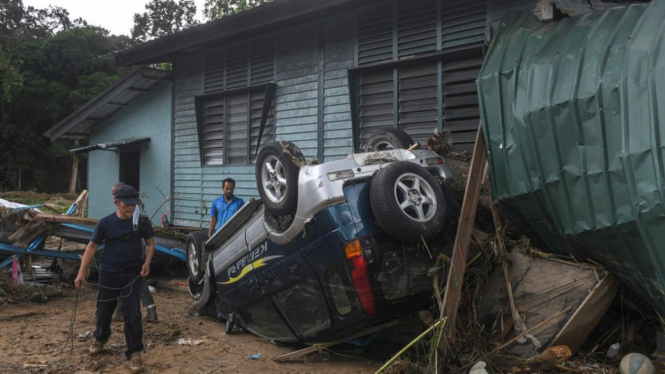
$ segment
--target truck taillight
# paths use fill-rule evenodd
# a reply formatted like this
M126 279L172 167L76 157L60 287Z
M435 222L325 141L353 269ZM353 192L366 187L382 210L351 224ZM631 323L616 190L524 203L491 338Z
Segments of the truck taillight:
M367 264L362 254L362 246L357 239L346 244L345 248L345 252L351 273L352 280L361 305L365 312L369 315L373 315L375 312L375 302L372 291L367 270Z

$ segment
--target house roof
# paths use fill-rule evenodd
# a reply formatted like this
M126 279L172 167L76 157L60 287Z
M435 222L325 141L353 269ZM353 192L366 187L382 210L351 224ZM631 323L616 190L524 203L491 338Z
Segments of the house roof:
M147 92L162 81L171 82L171 72L149 68L142 67L137 69L92 99L42 134L54 141L60 137L83 138L88 135L92 126L108 118L131 102Z
M227 15L218 20L212 21L172 34L165 36L116 53L116 64L122 66L170 61L175 54L194 51L212 45L218 46L226 41L235 41L271 31L283 27L309 21L316 18L330 15L359 7L381 2L383 0L276 0L236 14Z

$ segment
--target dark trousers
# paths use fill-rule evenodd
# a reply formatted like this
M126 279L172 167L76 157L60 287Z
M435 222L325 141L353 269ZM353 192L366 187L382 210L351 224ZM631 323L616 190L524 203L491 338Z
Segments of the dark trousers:
M154 299L151 294L148 287L147 283L144 281L142 286L141 289L141 295L140 299L141 303L144 308L155 304ZM124 302L124 298L119 298L118 301L116 309L121 311L122 313Z
M103 272L99 274L99 290L97 304L97 309L95 318L96 328L94 335L96 340L104 343L108 340L112 333L111 328L112 317L119 298L123 298L124 330L127 347L125 355L128 360L133 352L143 351L142 335L143 337L142 324L142 320L140 308L140 301L143 279L138 273L124 274L111 274Z

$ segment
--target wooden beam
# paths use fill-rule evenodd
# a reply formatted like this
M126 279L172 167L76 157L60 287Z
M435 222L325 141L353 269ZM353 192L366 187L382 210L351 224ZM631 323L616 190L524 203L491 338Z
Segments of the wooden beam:
M34 220L41 221L56 223L68 223L85 225L86 224L90 224L95 225L98 220L90 218L80 217L68 215L56 215L39 212L33 217L26 215L24 217L25 220L30 221Z
M448 334L450 342L454 344L456 318L465 271L469 245L473 231L476 212L486 160L485 145L482 126L479 126L465 191L458 227L454 244L452 257L446 285L440 319L448 318L447 326L449 327ZM439 346L441 350L445 352L445 346L442 339Z
M488 184L490 207L493 219L498 247L499 257L502 267L511 314L513 319L514 329L515 333L518 334L524 330L521 317L518 312L514 300L512 285L509 273L506 247L503 238L503 231L499 209L496 205L492 195L490 182L488 177ZM487 161L486 165L489 169L489 164Z

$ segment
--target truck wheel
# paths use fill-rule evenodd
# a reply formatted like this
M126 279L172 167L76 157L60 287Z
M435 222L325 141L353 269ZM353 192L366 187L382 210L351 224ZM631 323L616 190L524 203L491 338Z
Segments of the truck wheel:
M387 129L382 129L376 132L369 138L364 151L367 152L379 151L395 149L406 149L413 145L414 143L413 139L405 132L403 130L391 128L385 128Z
M296 145L287 141L271 141L265 145L259 153L257 157L255 174L257 182L257 188L267 211L272 214L279 216L291 214L295 213L298 201L298 177L300 168L305 162L303 155Z
M187 260L187 268L191 282L197 284L201 282L205 273L205 269L203 265L204 244L208 237L206 233L202 231L196 231L189 234L186 242Z
M408 243L414 243L420 240L420 236L427 238L437 234L444 224L446 215L446 202L442 191L435 178L424 169L419 166L407 161L398 161L391 164L375 173L371 181L370 190L370 206L379 226L395 239Z

